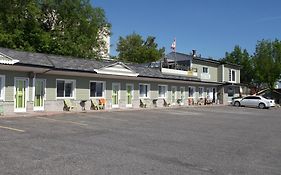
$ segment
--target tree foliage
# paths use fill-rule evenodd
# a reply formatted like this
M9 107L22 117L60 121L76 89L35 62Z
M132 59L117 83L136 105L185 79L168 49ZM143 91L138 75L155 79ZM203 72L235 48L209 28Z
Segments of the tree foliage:
M107 21L103 9L92 7L89 0L0 0L0 46L16 49L38 52L73 56L89 58L99 58L101 50L105 49L105 43L101 38L101 34L109 34L110 25Z
M266 84L268 88L273 89L275 85L275 82L280 78L281 72L281 41L277 40L273 41L274 42L267 40L262 40L257 43L255 53L253 57L253 64L255 68L255 81L257 85Z
M157 49L158 45L155 41L155 37L149 35L145 41L139 34L133 33L134 34L129 35L124 38L120 37L118 42L117 45L117 52L119 52L118 58L123 61L128 62L140 63L144 63L156 61L160 59L164 56L165 49L163 48Z
M259 89L263 86L273 89L278 79L281 78L281 41L277 40L273 41L267 40L257 41L257 43L255 52L251 57L245 49L243 51L239 46L235 46L233 51L230 53L227 52L225 57L222 61L238 64L242 66L241 71L241 82L249 85L254 86Z
M225 57L222 61L232 63L237 64L241 66L240 75L240 81L243 83L250 84L252 83L254 78L254 74L252 60L249 54L245 48L242 52L242 50L240 46L236 45L231 53L226 52Z

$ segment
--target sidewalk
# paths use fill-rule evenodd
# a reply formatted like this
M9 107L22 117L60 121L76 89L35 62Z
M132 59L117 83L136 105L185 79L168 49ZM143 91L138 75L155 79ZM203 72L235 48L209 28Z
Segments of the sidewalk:
M211 105L201 105L183 106L179 106L161 107L143 108L119 108L113 109L95 110L77 111L34 111L19 113L13 113L1 116L0 115L0 119L3 118L8 118L23 117L48 116L52 116L62 114L71 114L88 113L107 112L112 112L133 111L146 110L163 109L167 109L184 108L188 108L211 107L228 106L226 105L218 104L215 104Z

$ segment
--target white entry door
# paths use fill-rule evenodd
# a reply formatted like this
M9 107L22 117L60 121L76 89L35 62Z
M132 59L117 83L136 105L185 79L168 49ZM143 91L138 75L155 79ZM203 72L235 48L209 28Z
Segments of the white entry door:
M44 79L35 79L34 84L34 111L43 111L44 109L45 90L46 84Z
M126 107L132 107L133 93L133 84L126 84Z
M112 108L119 108L120 92L120 83L112 83Z
M172 86L171 89L171 101L172 105L175 105L176 104L176 100L177 96L176 98L177 87L176 86Z
M14 94L14 111L17 112L26 112L27 103L28 93L28 78L15 78L14 85L15 83Z

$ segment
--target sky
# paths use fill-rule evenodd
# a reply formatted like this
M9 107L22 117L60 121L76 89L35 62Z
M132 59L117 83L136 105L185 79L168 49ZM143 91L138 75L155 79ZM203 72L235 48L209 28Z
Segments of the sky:
M252 55L258 40L267 39L272 40L277 39L281 39L281 0L168 0L91 0L92 7L100 7L104 9L107 19L112 25L111 33L112 31L110 55L118 55L116 48L117 43L120 36L125 37L134 32L141 35L145 40L147 36L154 36L159 47L165 47L167 53L171 52L171 44L176 37L176 51L189 54L194 49L203 57L207 58L211 57L215 59L223 58L226 52L232 52L235 45L239 45L241 48L246 49Z

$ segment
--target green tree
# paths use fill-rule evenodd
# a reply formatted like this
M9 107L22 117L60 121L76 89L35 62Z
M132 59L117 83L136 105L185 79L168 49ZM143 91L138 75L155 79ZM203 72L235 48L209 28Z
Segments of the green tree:
M134 33L130 35L129 35L124 38L120 37L118 42L117 45L117 52L119 52L118 57L121 60L127 62L142 63L146 63L156 61L160 59L164 56L165 49L163 48L157 49L158 45L155 41L155 37L149 35L145 41L139 34Z
M275 85L275 82L280 78L281 72L281 41L277 40L273 41L265 40L258 41L258 42L256 46L256 50L255 53L253 57L253 61L255 69L255 82L260 88L260 85L265 84L268 88L273 89Z
M1 0L0 9L0 46L5 47L23 49L30 51L34 51L35 50L32 45L38 44L40 36L43 32L40 27L40 9L37 8L37 4L32 0L20 1L15 1Z
M254 77L253 65L251 57L245 48L242 52L242 50L240 46L237 45L233 48L235 49L231 52L230 53L226 52L225 56L226 57L222 59L222 61L232 63L237 64L241 66L240 75L240 80L242 83L249 84L249 85L252 84Z
M0 46L10 48L37 52L57 54L88 58L100 58L101 51L106 52L103 36L109 35L110 25L107 21L103 9L92 7L89 0L17 0L0 0Z

